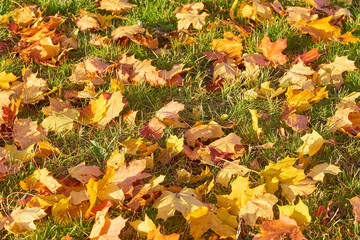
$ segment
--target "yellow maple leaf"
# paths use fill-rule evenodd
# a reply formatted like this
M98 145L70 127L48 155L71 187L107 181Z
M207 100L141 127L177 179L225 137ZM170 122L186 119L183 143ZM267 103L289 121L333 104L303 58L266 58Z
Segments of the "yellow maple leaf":
M151 231L156 230L156 226L152 220L145 214L145 219L144 221L138 220L133 221L128 223L139 233L141 237L146 237Z
M305 135L302 137L301 138L304 142L302 146L296 151L302 155L308 154L310 157L316 154L320 149L324 143L325 142L321 135L319 134L314 130L313 131L310 135L309 133Z
M4 71L2 72L0 72L0 88L5 89L10 89L10 87L9 83L14 81L19 78L15 76L15 75L11 73L7 73Z
M304 229L304 227L309 225L311 221L311 215L310 217L308 206L306 205L299 198L299 201L296 205L292 205L278 206L280 214L280 216L285 215L295 220L296 221L298 226L302 229Z
M191 223L190 228L190 233L195 240L203 239L201 237L206 231L210 229L214 231L218 235L222 238L235 238L236 230L232 227L228 225L218 218L216 214L216 209L214 210L209 209L204 206L191 211L186 217Z
M224 35L224 39L213 39L211 43L211 46L213 50L220 52L224 52L226 53L228 57L238 59L242 57L243 47L242 43L242 39L238 36L236 36L231 32L225 32Z

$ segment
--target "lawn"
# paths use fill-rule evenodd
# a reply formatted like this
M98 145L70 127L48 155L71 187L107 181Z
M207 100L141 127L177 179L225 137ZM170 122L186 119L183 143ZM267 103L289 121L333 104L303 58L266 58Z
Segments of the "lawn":
M360 123L359 38L360 11L356 3L319 0L257 2L216 0L203 2L162 0L3 0L0 4L0 225L0 239L288 239L360 239L360 154Z

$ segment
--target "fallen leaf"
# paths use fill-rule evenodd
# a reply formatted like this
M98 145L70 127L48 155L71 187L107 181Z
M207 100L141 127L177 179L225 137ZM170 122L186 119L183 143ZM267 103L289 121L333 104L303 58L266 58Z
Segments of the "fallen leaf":
M128 0L101 0L99 9L102 9L113 12L113 13L118 14L124 11L127 11L134 7L138 6L137 5L129 3L128 4Z
M262 51L264 55L267 59L275 64L275 66L279 64L280 65L281 65L285 64L288 60L288 59L282 52L287 46L287 40L285 39L279 39L274 42L271 42L271 39L266 36L265 36L260 43L258 47L260 51Z
M180 234L178 234L174 233L169 235L165 235L161 234L160 229L160 225L158 228L154 230L149 232L147 239L148 240L179 240L180 236Z
M10 216L4 225L4 228L8 231L15 234L23 234L24 232L36 230L36 225L35 227L34 221L38 220L45 217L47 214L44 210L38 207L21 209L20 207L14 209L10 215Z
M141 237L146 237L149 233L150 232L156 230L156 227L153 221L145 214L145 219L144 221L138 220L133 221L128 223L139 233Z
M194 145L195 147L195 141L198 139L202 140L200 141L205 141L209 139L214 138L223 137L224 133L221 129L222 127L217 123L213 121L209 122L211 123L205 124L200 123L189 129L185 131L184 138L185 138L188 145L193 147Z
M296 221L298 226L302 229L310 224L312 219L309 213L309 209L307 205L305 205L299 198L299 202L295 205L292 205L278 206L280 214L280 218L284 215L288 216Z
M78 180L83 184L87 184L91 177L98 177L102 175L102 172L101 172L99 167L97 166L86 166L84 161L76 166L69 168L68 171L71 176L72 177Z
M188 216L191 212L205 205L199 200L199 198L194 190L186 187L185 187L178 193L174 193L167 191L163 191L161 196L155 201L153 207L158 209L158 213L156 218L161 218L166 221L168 217L174 216L175 211L181 212L184 217Z
M139 131L141 135L145 138L154 140L155 141L159 140L162 137L164 129L166 128L166 125L165 125L156 118L152 118L146 126L142 127Z
M279 219L268 221L264 221L260 226L261 233L255 236L253 240L259 240L280 239L285 237L289 237L293 240L304 240L306 239L297 225L296 221L290 218L285 215L286 216L283 216Z
M323 163L315 166L311 169L307 175L308 176L312 178L313 180L318 181L323 181L325 174L331 174L336 175L340 173L341 171L339 167L327 163Z
M306 134L300 139L304 142L303 145L296 151L298 152L302 155L309 155L310 157L316 154L320 149L325 141L324 140L320 134L318 134L314 129L311 134Z
M356 196L350 199L347 199L351 204L353 207L353 212L355 216L355 220L356 222L360 222L360 197L358 196Z
M218 218L216 214L216 210L209 209L204 206L198 208L191 211L186 217L191 223L190 228L190 233L192 237L196 240L201 239L201 236L210 229L214 231L218 235L222 238L234 238L236 234L236 230L228 225Z

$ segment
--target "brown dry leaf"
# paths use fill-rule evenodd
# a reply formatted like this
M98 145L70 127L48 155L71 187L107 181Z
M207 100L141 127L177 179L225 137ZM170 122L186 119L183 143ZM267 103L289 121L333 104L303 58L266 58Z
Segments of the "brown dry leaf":
M38 126L36 121L32 121L31 117L24 119L16 119L14 123L14 127L13 131L14 135L14 140L16 144L20 146L21 149L24 149L33 144L35 144L40 141L46 139L47 133L42 127Z
M111 37L115 40L125 37L131 38L133 36L137 34L141 34L145 32L146 30L140 26L138 25L131 25L129 26L121 26L117 28L111 32Z
M104 81L102 78L103 74L108 70L109 65L103 62L102 60L98 59L88 59L84 61L76 64L75 63L75 68L72 73L72 74L69 78L70 81L76 84L88 83L92 83L94 85L99 85L103 83Z
M134 42L138 44L149 48L155 50L153 49L157 49L159 44L159 40L156 38L154 39L152 35L150 35L147 31L145 35L145 36L138 34L134 36L130 37L130 39Z
M209 122L211 123L206 124L198 123L196 124L191 128L186 131L184 137L186 141L189 146L194 147L197 139L200 139L201 141L205 141L209 139L214 138L223 137L224 133L221 129L223 128L219 124L213 121Z
M90 179L90 178L95 177L95 178L100 176L103 174L98 166L86 166L84 161L76 166L69 168L68 171L71 176L79 181L83 184L87 184Z
M162 191L162 195L155 201L153 207L158 209L158 213L156 218L161 218L166 221L168 217L174 216L175 211L181 212L184 217L188 216L192 211L205 206L199 199L199 198L194 190L186 187L184 187L181 191L177 193L173 193L168 191Z
M260 240L279 239L283 238L287 236L291 238L293 240L306 240L301 231L295 220L294 220L290 218L285 215L284 215L279 219L278 219L270 221L263 221L265 222L260 225L261 234L257 234L254 238L254 240Z
M310 129L308 126L308 117L303 115L299 115L295 113L295 109L291 108L285 108L284 107L283 112L281 115L281 120L285 122L287 126L292 128L294 131L298 132L302 132Z
M210 229L214 231L218 235L222 238L234 238L236 234L236 230L228 225L218 217L216 209L213 210L203 206L193 210L185 217L190 223L190 233L193 237L196 240L202 239L201 236Z
M160 225L158 228L154 230L149 232L147 239L148 240L179 240L180 236L180 234L174 233L169 235L165 235L161 234L160 229Z
M46 216L47 214L43 209L39 207L21 209L20 207L15 209L14 209L8 218L4 225L4 228L11 233L18 234L23 234L24 232L36 230L36 225L35 227L34 221L38 220Z
M223 52L227 54L227 57L231 58L240 59L242 56L243 49L242 40L239 36L235 36L232 32L225 32L224 35L224 39L213 39L211 43L211 45L212 49L218 52Z
M258 47L259 49L267 59L276 65L281 65L285 64L288 60L288 59L282 52L287 46L287 39L279 39L274 42L271 42L271 39L266 36L264 36Z
M27 191L34 190L40 191L38 190L44 190L44 186L54 194L56 193L58 189L63 186L55 179L55 178L51 176L49 171L45 168L42 169L39 169L34 171L34 173L27 177L19 183L22 188Z
M141 135L145 138L154 140L155 141L159 140L162 136L163 132L166 127L166 125L165 125L156 118L152 118L146 126L142 127L139 131Z
M138 6L137 5L129 3L128 0L101 0L100 3L99 9L103 9L109 11L110 11L117 15L118 14L124 11L127 11L134 7Z
M312 169L311 168L307 176L308 176L312 178L313 180L318 181L323 181L325 174L331 174L336 175L340 173L341 172L340 168L334 165L326 163L325 163L314 166Z
M351 204L353 207L353 212L355 216L355 220L356 222L360 222L360 197L358 196L356 196L350 199L347 199Z
M25 6L21 8L16 9L11 12L11 15L13 19L16 24L22 27L26 27L33 23L38 18L41 16L41 12L35 8L37 7L33 5L31 6Z

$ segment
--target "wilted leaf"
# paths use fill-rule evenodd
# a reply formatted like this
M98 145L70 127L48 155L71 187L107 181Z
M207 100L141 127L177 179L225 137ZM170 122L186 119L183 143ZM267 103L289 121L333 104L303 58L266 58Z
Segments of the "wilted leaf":
M316 154L320 149L325 141L324 140L320 134L318 134L314 129L313 132L311 134L307 134L300 138L304 141L303 145L297 150L298 153L299 151L301 155L309 155L310 157Z

